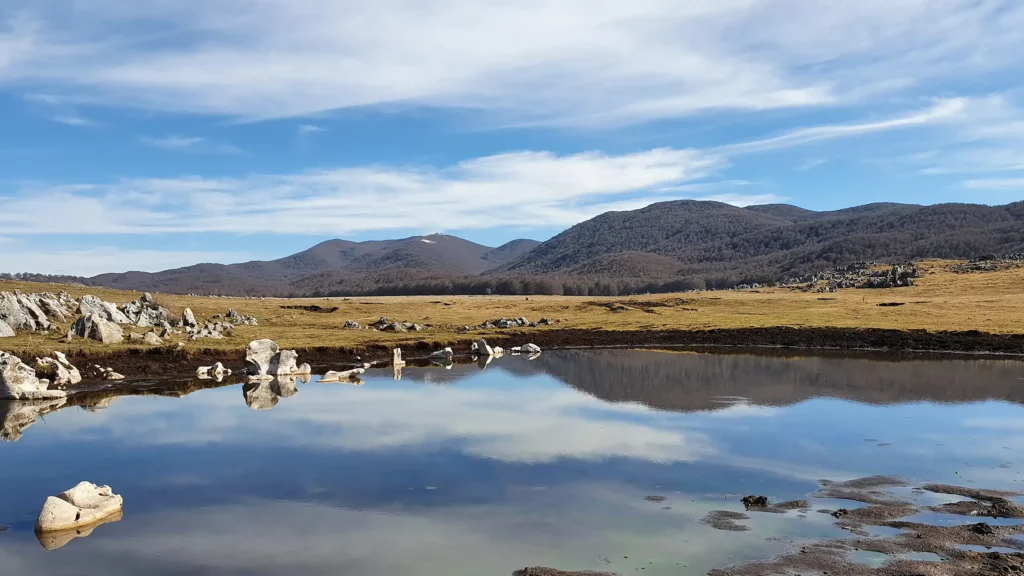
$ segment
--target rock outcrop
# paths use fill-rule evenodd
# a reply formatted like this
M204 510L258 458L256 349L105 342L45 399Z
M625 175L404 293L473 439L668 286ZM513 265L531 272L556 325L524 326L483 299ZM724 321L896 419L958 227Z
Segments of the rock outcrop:
M38 378L34 369L23 363L20 358L5 352L0 352L0 399L13 400L36 400L58 398L65 398L66 392L59 390L50 390L48 380Z
M87 482L82 482L73 488L55 497L47 497L36 523L35 530L39 533L68 530L91 525L121 511L123 504L121 496L114 494L109 486L100 486Z
M0 338L8 337L12 337L16 336L15 330L3 320L0 320Z
M231 370L226 368L222 363L218 362L211 366L199 367L196 372L197 376L202 379L216 378L218 380L224 377L233 374Z
M353 320L346 320L343 327L345 329L361 329L361 325L357 322Z
M14 330L37 330L37 324L33 318L23 309L15 294L8 292L0 292L0 321L2 321Z
M229 322L234 325L245 325L258 326L258 322L256 318L252 316L239 314L235 309L230 308L226 317Z
M433 352L429 357L432 359L451 359L454 355L454 351L449 347L444 348L444 349Z
M56 350L51 357L37 358L35 364L35 369L37 376L42 376L48 379L52 386L63 387L77 385L83 380L80 371L68 361L65 354Z
M118 309L116 305L112 303L103 301L97 297L92 295L86 295L81 298L78 308L78 313L84 317L94 313L103 319L116 324L130 324L132 323L126 315Z
M102 314L96 313L90 313L77 319L71 328L69 335L74 335L83 338L87 338L95 340L105 344L116 344L124 341L124 337L122 329L114 322L106 319Z
M171 316L169 311L165 308L156 304L151 294L145 292L140 299L127 304L122 307L122 311L131 324L141 327L160 327L169 322Z

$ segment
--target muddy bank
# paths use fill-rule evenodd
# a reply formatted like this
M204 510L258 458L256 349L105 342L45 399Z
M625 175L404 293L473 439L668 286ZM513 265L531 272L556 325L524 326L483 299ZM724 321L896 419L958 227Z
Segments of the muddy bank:
M900 520L926 509L885 490L911 486L905 481L895 477L875 476L844 482L822 481L820 489L811 498L838 498L871 505L853 510L820 510L836 518L835 525L855 533L853 538L801 543L773 559L714 569L708 572L709 576L769 576L805 574L838 576L1024 576L1024 540L1013 538L1024 533L1024 523L1012 525L992 525L982 522L948 526L938 526ZM1014 492L1000 492L953 486L927 485L913 488L912 492L921 495L928 493L960 496L969 499L959 505L928 509L955 516L976 517L971 504L990 505L1021 495ZM723 532L739 532L752 530L742 521L750 519L750 514L736 510L716 510L707 514L700 522ZM751 505L752 497L745 497L742 503L748 512L805 513L808 502L796 501L772 505L766 502L754 502L763 506ZM533 572L518 571L514 575L557 575L590 574L585 572L563 572L532 568ZM872 536L866 528L871 526L895 529L898 533L890 537ZM1020 550L1016 553L992 551L976 552L964 546ZM874 561L863 558L874 554Z
M1024 355L1024 335L1003 335L978 332L941 332L829 328L793 328L778 327L697 331L655 330L620 331L559 329L553 330L513 330L486 337L490 344L507 348L532 342L544 349L606 347L640 348L665 346L701 349L714 348L718 351L792 349L838 352L864 350L883 351L891 353L916 352ZM183 351L163 348L139 349L110 353L68 354L75 365L97 363L127 374L148 375L190 371L197 366L221 362L233 370L241 369L244 343L239 341L237 350L203 349ZM470 343L481 336L470 333L459 334L451 333L395 343L368 342L352 347L316 347L297 349L301 358L315 366L332 366L387 359L396 345L406 350L409 357L424 355L449 345L458 351L468 351Z

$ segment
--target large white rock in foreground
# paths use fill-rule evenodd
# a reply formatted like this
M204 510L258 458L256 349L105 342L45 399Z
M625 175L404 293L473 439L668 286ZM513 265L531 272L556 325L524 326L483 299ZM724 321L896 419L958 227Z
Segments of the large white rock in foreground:
M66 392L59 390L48 390L49 382L38 378L34 369L27 365L23 364L19 357L0 351L0 399L17 400L32 400L58 398L65 398Z
M15 332L4 320L0 319L0 338L8 337L12 337L17 336Z
M37 520L35 528L37 532L47 532L72 529L90 525L121 511L123 504L122 497L113 493L109 486L100 486L87 482L83 482L56 497L48 497Z
M265 339L250 342L246 349L245 363L247 375L255 377L267 377L311 374L311 369L308 364L297 365L298 353L293 350L281 350L273 340Z

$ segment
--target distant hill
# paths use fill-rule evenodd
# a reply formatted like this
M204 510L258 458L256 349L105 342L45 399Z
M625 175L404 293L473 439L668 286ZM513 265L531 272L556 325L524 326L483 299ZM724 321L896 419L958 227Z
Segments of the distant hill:
M491 271L488 275L505 276L598 275L608 278L638 277L648 279L688 278L710 287L728 287L738 283L777 280L860 260L884 261L929 258L972 258L984 253L1024 252L1024 202L994 207L966 204L924 206L897 204L874 204L829 212L816 212L782 204L741 208L716 202L676 201L655 204L636 211L606 213L577 225L543 243L525 255Z
M917 205L878 203L822 213L782 204L742 207L707 201L673 201L654 204L638 210L606 213L572 227L544 243L517 239L495 249L441 233L394 240L359 242L333 239L283 259L226 265L203 264L155 273L131 272L86 278L52 277L56 281L160 292L238 295L479 294L607 294L731 287L739 284L776 281L858 261L889 261L931 258L967 259L986 254L1024 253L1024 202L995 207L969 204ZM33 275L32 280L47 280L45 276Z
M272 261L255 261L230 265L202 264L154 273L134 272L107 274L78 280L86 284L132 290L145 290L174 293L229 294L279 294L310 293L321 289L328 290L340 284L356 282L364 284L367 278L394 278L398 280L421 278L474 276L524 254L539 243L532 240L515 240L497 248L481 245L450 235L434 234L394 240L355 242L344 240L328 240L296 254Z

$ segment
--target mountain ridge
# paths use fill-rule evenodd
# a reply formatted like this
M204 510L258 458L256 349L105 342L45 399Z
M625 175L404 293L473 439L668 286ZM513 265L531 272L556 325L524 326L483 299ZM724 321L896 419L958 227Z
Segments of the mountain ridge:
M712 201L680 200L655 203L637 210L605 213L580 223L543 242L519 239L494 248L444 234L361 242L331 239L284 258L235 264L201 264L154 273L130 272L71 279L84 284L132 290L229 295L313 295L494 293L587 294L733 287L739 284L768 283L859 261L888 261L930 258L967 259L982 255L1024 252L1024 202L995 206L960 203L928 205L878 203L820 212L783 204L739 207Z

